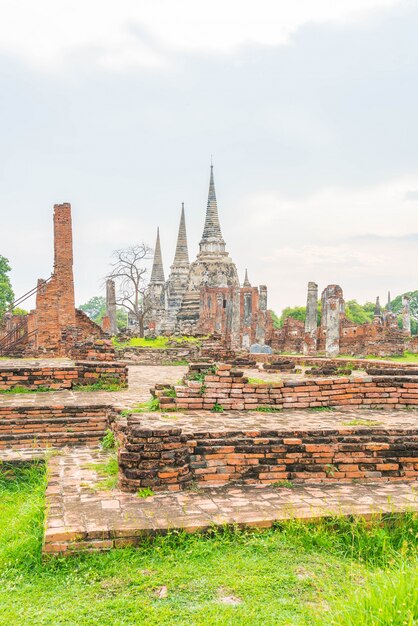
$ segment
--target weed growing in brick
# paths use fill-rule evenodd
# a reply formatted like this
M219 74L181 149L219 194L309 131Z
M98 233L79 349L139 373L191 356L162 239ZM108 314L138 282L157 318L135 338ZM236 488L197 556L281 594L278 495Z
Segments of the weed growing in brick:
M142 498L147 498L152 496L155 495L152 489L148 487L144 487L137 492L137 497Z
M283 410L281 407L278 407L273 405L271 406L257 406L252 410L259 412L271 413L272 412L279 412Z
M283 480L279 481L273 482L271 486L274 488L281 488L292 489L296 486L290 481L288 480Z
M117 441L114 433L111 429L107 429L101 441L101 447L105 450L113 450L117 448Z
M326 406L321 406L317 407L310 407L309 410L312 411L322 412L325 411L334 411L335 409L334 407Z
M92 463L88 465L89 468L95 470L103 479L94 484L94 491L109 491L116 488L118 483L118 476L119 468L116 454L114 451L107 459L99 463Z
M0 394L19 394L42 393L51 392L56 390L49 387L41 385L33 389L19 385L18 385L10 389L4 390L0 390Z
M124 388L120 383L118 379L110 378L106 378L104 377L99 379L94 383L86 385L78 385L74 386L74 390L79 391L93 392L96 391L109 391L113 392L122 390Z
M223 406L217 402L216 401L211 410L213 412L223 412L224 410Z

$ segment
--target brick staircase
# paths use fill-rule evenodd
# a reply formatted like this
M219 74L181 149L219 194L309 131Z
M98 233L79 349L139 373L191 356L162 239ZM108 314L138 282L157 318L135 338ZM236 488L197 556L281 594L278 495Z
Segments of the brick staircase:
M0 406L0 452L9 449L59 448L65 446L97 446L102 438L112 418L113 412L112 407L108 405L74 406L49 406L39 407L33 406Z

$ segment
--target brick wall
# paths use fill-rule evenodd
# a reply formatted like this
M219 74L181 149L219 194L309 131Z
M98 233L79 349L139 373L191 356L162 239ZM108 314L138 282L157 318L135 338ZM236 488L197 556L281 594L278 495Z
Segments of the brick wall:
M342 368L346 366L352 369L358 369L369 370L369 368L390 369L395 369L400 371L412 369L418 369L418 364L374 359L350 358L347 359L337 358L318 357L297 355L287 355L251 354L250 357L260 364L266 363L267 364L283 359L293 362L296 367L301 366L319 366L328 365Z
M111 406L105 405L77 406L34 406L0 406L0 449L11 448L34 448L61 447L67 445L98 445L109 425L113 420L115 415Z
M23 387L34 391L41 386L56 390L72 389L74 385L85 385L94 383L101 380L118 383L123 387L127 386L128 371L125 365L120 363L92 362L78 362L74 365L57 367L45 366L40 367L28 366L4 366L0 366L0 391L6 391L15 387Z
M94 339L89 341L84 340L75 344L69 351L69 356L75 359L106 361L116 361L116 352L111 340L103 339ZM88 320L93 324L95 323Z
M278 409L338 406L378 407L395 408L418 405L418 377L410 376L381 376L343 377L288 381L264 384L250 384L241 372L233 370L231 365L219 365L215 374L206 375L202 382L186 379L185 384L175 386L176 397L167 394L164 388L156 387L153 392L160 400L161 408L165 410L194 410L199 409L210 410L217 404L228 410L250 410L259 407L274 407Z
M130 347L119 349L117 351L117 357L141 365L167 365L181 361L191 361L197 358L199 351L198 347L194 346L187 348L172 348L160 349L152 348Z
M372 429L298 430L264 430L206 431L202 425L196 433L183 433L180 428L171 427L152 429L141 425L141 418L132 415L120 429L121 445L119 449L119 485L125 491L135 491L146 486L156 491L185 489L194 482L202 486L220 486L228 483L265 484L286 480L305 482L324 482L360 480L416 480L418 476L418 428L409 430L376 428Z

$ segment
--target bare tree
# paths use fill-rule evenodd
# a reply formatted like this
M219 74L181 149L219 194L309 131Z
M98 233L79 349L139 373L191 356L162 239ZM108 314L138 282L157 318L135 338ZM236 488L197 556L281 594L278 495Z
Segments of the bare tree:
M148 269L143 263L153 257L153 250L143 242L140 244L132 246L125 249L116 250L111 254L114 260L111 265L112 269L106 278L114 279L117 287L117 292L116 303L125 308L138 324L140 337L144 337L144 319L151 306L146 297L147 283L148 285L147 277Z

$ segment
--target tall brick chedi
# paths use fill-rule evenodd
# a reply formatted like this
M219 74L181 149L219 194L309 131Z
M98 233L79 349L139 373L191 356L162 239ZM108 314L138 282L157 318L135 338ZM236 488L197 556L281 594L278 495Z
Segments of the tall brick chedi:
M166 330L172 332L175 330L176 322L178 313L181 307L184 295L187 291L190 266L189 258L185 217L184 203L182 203L182 207L175 255L168 280L166 286L166 303L167 309Z

